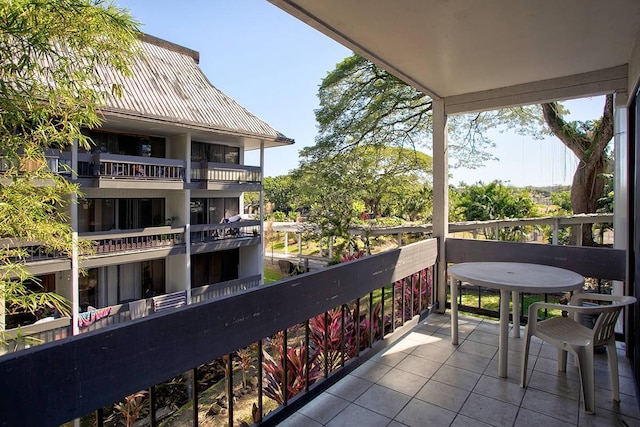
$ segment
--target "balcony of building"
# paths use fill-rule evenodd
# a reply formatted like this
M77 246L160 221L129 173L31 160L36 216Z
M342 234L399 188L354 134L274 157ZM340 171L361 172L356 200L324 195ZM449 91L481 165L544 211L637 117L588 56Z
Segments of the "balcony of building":
M195 253L208 252L258 244L261 242L261 222L257 220L240 220L233 223L207 224L191 225L190 230L191 253Z
M111 264L116 263L121 264L138 261L149 257L148 252L154 252L154 257L181 254L186 252L184 235L185 231L185 226L161 226L130 230L117 230L80 233L80 239L89 242L90 249L83 253L84 257L81 262L82 268L88 268L105 265L105 258L109 258L107 263Z
M555 352L538 343L532 347L530 384L526 390L518 386L518 351L522 338L510 338L510 364L507 378L498 378L496 367L496 321L461 317L459 345L451 345L449 319L436 302L447 289L440 286L434 267L438 255L437 240L433 239L241 292L179 307L16 353L0 358L0 383L17 391L0 403L9 424L20 414L20 422L57 425L77 417L102 420L116 401L144 389L150 403L147 422L157 426L162 417L178 417L182 425L198 425L198 421L215 419L221 425L237 425L240 421L302 425L388 424L423 425L463 425L469 423L495 425L524 425L536 418L555 425L588 425L621 420L630 425L638 422L638 408L623 345L619 346L621 365L621 404L610 404L610 386L605 375L598 375L596 415L587 415L581 408L575 369L570 362L566 376L555 371ZM447 263L475 260L522 261L565 267L595 279L619 279L625 253L616 249L568 247L534 244L447 239ZM221 390L237 396L222 408L202 378L215 360L221 360L233 374L222 380ZM156 397L167 385L191 380L191 393L181 412L169 411ZM54 359L57 368L34 382L29 376L16 376L14 372L41 372ZM249 366L240 368L247 351L250 355ZM240 386L244 374L253 386ZM36 401L41 411L25 410ZM100 389L100 393L77 392Z
M205 162L192 162L191 169L191 180L193 188L212 190L222 190L248 192L253 191L260 191L262 186L262 175L261 168L257 166L249 166L245 165Z

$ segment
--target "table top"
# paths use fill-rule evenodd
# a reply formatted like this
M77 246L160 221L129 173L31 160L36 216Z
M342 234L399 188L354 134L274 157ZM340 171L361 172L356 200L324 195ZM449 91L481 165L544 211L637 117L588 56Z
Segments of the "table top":
M584 284L584 277L572 271L560 268L538 264L507 262L468 262L453 265L448 268L450 277L477 285L509 291L550 293L581 289Z

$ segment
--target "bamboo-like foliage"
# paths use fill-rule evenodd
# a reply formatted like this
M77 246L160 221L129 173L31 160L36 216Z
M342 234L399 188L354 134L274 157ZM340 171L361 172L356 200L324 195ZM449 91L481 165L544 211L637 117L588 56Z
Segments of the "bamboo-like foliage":
M69 206L79 188L48 167L46 154L50 150L65 150L76 140L81 147L88 148L91 141L81 132L86 128L94 128L100 125L99 109L108 96L117 96L125 89L105 78L107 72L128 74L131 61L137 50L137 25L126 11L100 0L12 0L0 3L0 265L0 295L11 311L33 311L43 307L51 307L66 312L64 299L52 293L34 293L25 286L25 281L34 279L23 266L31 254L25 247L39 246L44 251L70 255L72 251L72 232L68 218Z

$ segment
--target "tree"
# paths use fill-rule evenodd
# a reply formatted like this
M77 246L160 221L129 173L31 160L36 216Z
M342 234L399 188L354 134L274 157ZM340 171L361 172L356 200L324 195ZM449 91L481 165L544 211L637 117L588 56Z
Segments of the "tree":
M529 194L526 190L521 190L503 185L500 181L494 181L486 185L482 183L470 186L464 185L460 191L460 196L455 207L458 210L465 221L484 221L509 218L524 218L534 216L534 204ZM513 239L515 234L504 233L502 238ZM486 237L490 237L486 231L485 233Z
M286 213L296 208L294 199L296 192L295 187L295 183L289 175L280 175L282 176L270 177L266 177L264 180L264 194L265 202L268 202L272 204L273 211L280 211Z
M49 150L63 150L76 140L81 147L87 148L91 141L81 132L85 128L94 128L100 125L99 106L110 96L117 96L123 89L106 77L112 73L128 74L131 59L137 50L137 25L126 11L100 0L13 0L0 3L0 160L2 167L0 189L0 237L4 243L0 248L0 258L3 265L0 281L1 294L9 309L33 312L44 306L65 310L63 299L54 293L32 293L26 284L35 280L23 263L30 258L26 246L38 245L46 251L70 255L74 244L66 210L79 188L48 168L46 155Z
M315 146L307 150L307 155L321 158L348 151L359 145L387 145L415 149L428 144L431 128L431 100L404 82L358 55L352 55L341 62L325 77L319 88L320 108L315 112L320 131ZM603 174L608 163L607 145L613 134L613 105L612 96L607 96L603 115L599 120L583 122L565 122L562 117L566 110L558 103L504 109L449 117L449 151L452 158L458 161L453 166L478 167L493 157L488 151L493 145L485 133L489 129L502 129L509 128L520 134L539 138L550 132L555 135L576 154L580 162L574 176L572 188L572 205L574 213L591 213L596 211L598 201L602 196L604 181ZM589 226L584 228L583 245L593 241Z
M613 136L613 95L607 95L605 99L604 111L602 117L594 121L574 121L568 122L563 119L564 109L557 103L547 103L542 105L544 119L552 133L568 148L575 154L579 162L573 178L571 190L571 206L574 214L589 213L596 213L599 201L603 197L603 193L607 180L605 175L610 159L607 148ZM594 244L591 224L586 224L583 228L582 243L587 246ZM574 245L578 238L572 231L571 241Z
M431 117L432 103L431 99L399 79L358 55L352 55L341 62L322 81L318 91L320 106L315 112L320 132L314 146L305 150L305 157L319 159L348 151L360 145L393 146L415 150L429 145L432 121ZM486 150L494 145L486 136L487 129L505 125L517 129L520 134L541 135L539 110L534 107L524 107L519 109L508 109L451 117L449 121L449 148L453 158L466 167L478 167L494 157Z

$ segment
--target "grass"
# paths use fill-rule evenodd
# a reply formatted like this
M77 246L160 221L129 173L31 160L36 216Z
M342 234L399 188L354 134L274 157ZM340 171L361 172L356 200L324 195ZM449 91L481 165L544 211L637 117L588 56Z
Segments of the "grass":
M282 280L283 276L280 272L278 268L270 267L272 266L265 265L264 270L264 284L268 284Z
M500 295L494 292L483 290L480 298L481 308L495 311L499 311ZM544 296L537 294L521 294L521 297L524 301L524 306L520 315L527 315L528 307L535 302L544 301ZM467 290L462 296L462 305L473 307L478 307L478 292L471 292ZM558 303L562 295L549 295L546 302L553 303ZM548 310L546 316L547 317L561 316L561 310ZM512 309L512 303L510 300L510 309Z

